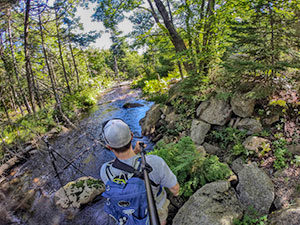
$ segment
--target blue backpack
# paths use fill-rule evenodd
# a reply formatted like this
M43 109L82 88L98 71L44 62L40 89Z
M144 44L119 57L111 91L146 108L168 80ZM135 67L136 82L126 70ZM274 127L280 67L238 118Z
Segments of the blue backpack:
M114 218L116 222L120 225L150 225L148 213L147 194L143 179L143 172L139 170L141 166L140 157L138 160L139 164L137 169L124 163L120 161L116 158L115 160L109 163L106 168L106 173L109 179L109 180L106 184L106 191L102 195L107 198L106 203L104 209L110 216ZM127 172L127 173L116 176L113 175L111 171L111 166L123 171ZM149 164L146 164L146 167L151 173L152 169ZM153 181L150 181L152 185L157 186Z

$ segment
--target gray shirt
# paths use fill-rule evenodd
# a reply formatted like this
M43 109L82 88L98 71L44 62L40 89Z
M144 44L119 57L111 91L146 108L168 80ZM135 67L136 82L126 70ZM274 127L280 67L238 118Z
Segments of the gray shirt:
M159 184L163 187L165 187L169 188L174 187L177 183L177 179L166 163L161 157L154 155L147 155L146 158L146 162L151 166L153 170L149 173L149 177L154 183ZM159 187L152 186L153 193L156 198L157 209L158 208L162 208L163 205L166 200L166 193L164 189L158 197L157 194L159 191L160 187L158 186ZM108 180L108 178L106 174L106 167L108 163L108 162L103 164L100 171L100 177L102 181L106 184ZM120 160L120 161L129 165L134 166L138 157L140 157L137 155L135 156L125 160ZM119 175L127 172L125 172L121 170L111 167L111 172L115 175Z

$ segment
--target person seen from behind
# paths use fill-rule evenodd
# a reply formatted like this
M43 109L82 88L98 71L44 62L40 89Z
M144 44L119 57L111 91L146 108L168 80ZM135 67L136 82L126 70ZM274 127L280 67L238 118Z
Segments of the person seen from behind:
M113 162L118 159L122 164L124 163L139 171L142 157L138 154L141 151L139 141L133 150L132 143L133 135L128 125L120 119L112 119L103 124L102 134L107 148L113 152L116 157L114 161L108 162L103 164L100 171L101 180L106 184L106 191L103 196L108 198L107 201L108 214L115 219L118 224L149 224L149 218L146 220L140 220L138 214L143 216L148 215L147 210L147 200L139 196L134 196L134 194L138 192L132 181L137 182L136 186L140 185L139 189L144 188L139 178L131 179L135 175L126 171L114 167ZM167 198L165 187L169 189L174 196L178 196L180 187L175 176L166 163L161 157L154 155L146 155L146 162L153 170L148 174L151 181L151 185L161 225L165 225L168 214L168 207L170 202ZM127 187L131 189L128 195L132 195L132 199L125 197L121 197L121 193L119 188L113 188L114 184L110 186L107 184L112 184L111 181L118 184L123 188ZM109 193L110 195L105 195L105 193Z

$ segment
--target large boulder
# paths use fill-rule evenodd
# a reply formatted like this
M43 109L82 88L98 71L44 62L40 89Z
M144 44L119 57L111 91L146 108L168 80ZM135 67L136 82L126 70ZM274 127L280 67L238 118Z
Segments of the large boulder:
M249 118L245 118L241 120L240 120L237 125L238 130L239 129L248 130L250 134L257 133L261 132L263 129L262 125L261 124L258 120Z
M227 181L219 181L207 184L200 189L193 195L189 199L180 209L173 220L173 225L231 225L235 219L239 219L242 217L243 213L235 192L233 188L230 187L230 183Z
M207 101L201 103L199 107L197 108L196 113L197 117L198 117L202 120L210 124L219 125L225 125L225 123L229 120L231 115L231 111L232 111L229 104L225 100L221 100L216 98L212 98Z
M253 113L255 105L255 101L254 99L250 99L246 97L246 94L235 94L232 98L230 103L233 111L237 116L245 118L246 117L250 117Z
M243 169L238 173L239 183L237 187L238 197L240 201L243 205L245 210L248 210L252 208L256 210L259 215L263 215L268 214L270 208L275 196L274 191L274 186L270 178L266 174L263 170L259 169L255 163L247 165L244 165Z
M273 212L269 218L268 223L271 225L299 225L300 223L300 199L298 199L297 202L297 204L289 208Z
M149 135L155 132L155 127L158 122L161 118L162 113L159 105L157 104L156 104L151 107L151 108L146 114L146 115L142 120L141 118L140 123L142 130L142 134L145 135Z
M191 131L191 139L196 143L194 144L201 145L203 143L206 135L210 129L211 127L211 125L202 121L194 119L192 122Z
M63 187L61 188L55 193L54 198L55 204L63 208L68 208L70 207L79 208L81 205L86 204L105 191L105 186L101 180L95 179L91 177L82 177L74 181L70 182Z

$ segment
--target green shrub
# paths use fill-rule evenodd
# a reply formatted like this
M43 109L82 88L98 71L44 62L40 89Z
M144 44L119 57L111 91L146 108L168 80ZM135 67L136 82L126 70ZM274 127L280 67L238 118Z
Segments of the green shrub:
M220 143L220 147L225 150L230 146L232 146L230 151L232 155L237 156L243 155L244 156L248 156L251 152L250 153L247 149L246 150L242 144L242 143L247 136L247 131L235 129L236 128L227 127L219 130L213 131L212 131L210 136L213 141L216 142Z
M245 215L244 216L242 220L236 220L234 221L234 225L266 225L267 223L267 215L257 218L253 216Z
M214 155L213 155L206 158L205 159L203 165L203 170L205 178L207 182L212 182L217 180L221 180L231 175L231 173L232 173L227 164L222 163L220 162L218 157Z
M182 137L178 143L174 143L166 144L162 141L158 142L154 150L150 154L158 155L164 159L170 168L177 177L179 183L181 187L180 192L183 196L188 197L192 195L195 191L208 182L212 182L218 180L224 179L229 176L232 172L226 164L220 163L216 156L211 156L207 158L203 156L200 152L196 150L195 144L193 142L190 137Z
M151 101L152 101L158 104L165 104L168 98L168 94L154 93L156 94L153 94L149 95L149 96L148 100Z
M236 144L240 143L245 139L247 135L247 131L243 131L230 127L226 127L219 130L213 131L211 132L212 136L214 139L214 141L219 142L221 147L221 148L226 149L231 144Z
M287 167L288 155L289 155L287 147L286 148L287 143L285 139L284 138L280 138L272 143L272 145L274 149L274 155L276 158L273 165L275 169L279 170Z

